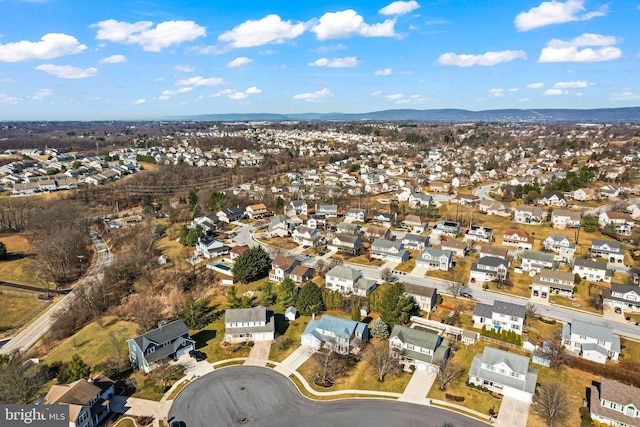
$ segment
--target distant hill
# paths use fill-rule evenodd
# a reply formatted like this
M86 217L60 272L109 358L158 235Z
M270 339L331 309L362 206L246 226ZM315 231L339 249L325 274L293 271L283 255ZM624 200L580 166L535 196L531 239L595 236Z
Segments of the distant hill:
M400 109L377 111L365 113L315 113L293 114L250 113L209 114L193 116L169 117L172 120L217 121L367 121L415 121L438 122L496 122L581 123L640 123L640 107L627 107L625 108L581 109L507 109L476 111L457 109L434 109L426 110Z

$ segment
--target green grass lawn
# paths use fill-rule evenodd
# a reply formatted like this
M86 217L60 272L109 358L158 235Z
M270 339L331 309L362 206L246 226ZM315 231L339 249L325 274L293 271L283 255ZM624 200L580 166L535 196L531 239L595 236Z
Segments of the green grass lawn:
M137 427L133 420L129 418L123 418L125 419L121 419L114 427Z
M287 348L278 349L277 343L272 344L269 355L269 359L274 361L281 362L294 351L300 344L300 336L306 327L311 317L309 316L302 316L293 321L286 321L282 315L276 315L276 328L279 334L289 339L290 344Z
M396 271L404 272L408 273L412 271L415 268L416 264L416 259L414 255L412 254L409 259L405 262L399 264L393 269Z
M206 354L208 362L215 362L226 359L238 357L247 357L251 348L247 346L222 346L225 331L224 316L220 316L217 320L213 322L203 329L195 331L191 331L191 336L196 342L196 348Z
M167 399L169 400L173 400L190 382L191 381L187 379L183 381L169 394L169 395Z
M0 293L0 303L3 307L0 319L0 337L12 335L16 332L16 329L24 325L47 307L49 306L49 302L37 299L36 295L28 294ZM0 287L0 292L2 292L3 287Z
M22 233L1 233L0 240L7 246L7 258L0 263L0 280L40 287L44 286L37 278L37 266L38 264L26 234Z

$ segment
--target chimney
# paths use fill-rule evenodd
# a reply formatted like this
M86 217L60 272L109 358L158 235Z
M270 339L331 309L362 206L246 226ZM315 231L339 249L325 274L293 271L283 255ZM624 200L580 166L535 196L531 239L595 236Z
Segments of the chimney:
M312 320L315 320L315 312L312 312Z

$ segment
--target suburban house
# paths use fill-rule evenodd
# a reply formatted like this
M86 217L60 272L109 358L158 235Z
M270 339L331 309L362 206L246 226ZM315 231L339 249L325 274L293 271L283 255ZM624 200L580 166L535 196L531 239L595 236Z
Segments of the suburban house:
M336 224L336 234L338 234L359 235L361 232L361 226L357 224L350 223L344 222L340 222Z
M509 216L511 215L511 211L508 206L501 202L489 199L484 199L479 203L478 208L479 212L488 215Z
M273 310L260 305L252 308L229 309L225 311L225 316L224 320L225 326L225 330L224 341L228 343L238 343L256 341L267 341L275 339L275 323Z
M222 240L205 235L204 237L200 238L196 245L195 256L202 256L208 259L213 258L220 256L229 254L230 248L224 244Z
M445 193L449 192L450 188L450 184L442 181L431 181L429 186L429 190L433 192L445 192Z
M500 329L508 331L513 331L520 335L522 332L525 316L526 306L506 302L494 301L493 305L480 303L476 303L473 310L473 320L475 327L487 327L487 329Z
M195 218L191 225L190 224L189 229L194 229L199 226L206 235L211 235L217 231L220 227L220 221L217 215L212 213L210 213L205 216Z
M362 272L344 265L337 265L327 272L325 277L326 281L326 288L332 290L340 292L344 294L353 294L366 297L377 288L378 284L375 280L364 278Z
M593 420L605 425L620 427L632 427L640 425L640 389L635 387L623 384L616 381L601 377L599 385L591 385L589 403L590 415Z
M318 205L315 211L316 215L322 215L326 218L336 218L338 215L338 209L337 205Z
M586 201L593 200L595 196L595 192L591 189L587 188L581 188L576 190L571 193L571 198L578 201Z
M573 296L574 280L574 275L569 272L564 272L547 269L542 269L534 278L532 285L532 296L546 298L551 294L555 294L569 297Z
M435 269L444 271L448 271L453 265L453 252L447 250L432 248L425 248L416 258L416 267L428 269Z
M311 319L301 336L301 344L315 351L325 348L340 354L346 355L354 351L358 352L362 349L362 344L368 342L369 338L369 333L367 324L351 320L341 318L325 314L319 320Z
M548 194L541 196L538 200L538 205L549 206L566 207L567 203L565 199L561 196L557 194Z
M265 205L261 203L260 204L256 204L247 206L245 209L246 214L249 218L254 219L259 219L267 215L268 211Z
M542 208L537 206L521 205L514 210L514 216L513 221L526 224L539 223L543 220L543 213Z
M300 245L304 246L313 247L318 246L321 242L322 238L318 230L303 226L299 226L293 231L292 236L294 241Z
M604 258L607 262L612 264L617 263L622 264L624 260L625 251L621 247L619 242L599 240L597 239L592 239L592 244L589 253L591 257L599 257Z
M433 232L440 235L444 235L452 237L458 237L461 233L461 227L459 222L447 221L441 220L433 227Z
M249 249L249 246L243 245L239 245L230 249L229 255L232 262L235 262L236 259L248 249Z
M620 194L620 187L614 184L607 184L602 187L597 191L597 195L600 199L604 199L613 200L617 199Z
M352 208L347 211L347 212L344 217L345 221L359 222L364 223L367 221L367 210L365 209Z
M486 245L482 245L479 251L479 257L495 257L503 259L510 265L514 257L508 255L508 249L498 246L488 245L484 244Z
M228 208L224 209L216 213L217 216L220 221L223 222L229 223L240 220L244 215L243 211L239 207L235 206Z
M623 310L628 311L640 311L640 288L635 285L622 284L613 282L610 289L605 289L602 291L603 303L604 305L614 307L614 308L618 307Z
M479 258L477 263L472 263L470 274L470 283L477 283L506 280L508 272L508 264L506 260L496 257L485 256Z
M330 250L334 250L338 252L345 253L352 255L358 255L364 248L361 237L355 235L347 234L336 234L331 240L326 247Z
M51 386L43 401L43 405L68 405L69 411L69 427L95 427L100 426L110 412L110 400L114 393L115 382L106 376L100 375L90 380L80 379L69 384L56 384Z
M502 237L502 245L507 246L515 246L519 250L532 249L534 240L529 235L525 230L513 228L508 228L504 233Z
M423 250L429 246L429 236L427 236L416 234L406 233L401 242L407 249L419 250L419 251Z
M480 226L476 225L471 225L470 229L466 231L463 241L477 241L491 243L494 239L493 233L493 229L489 227Z
M270 238L277 237L284 237L289 236L289 226L287 221L285 217L280 215L276 215L271 217L269 221L268 230L268 234Z
M613 329L574 320L572 322L563 324L562 333L562 339L566 349L578 354L581 357L599 363L605 363L607 359L617 361L621 350L619 337L613 333Z
M395 325L389 337L389 345L392 353L404 370L411 371L414 369L438 373L439 367L435 364L440 360L449 358L449 348L448 341L444 340L439 334L434 331L411 328L400 325Z
M409 252L404 249L404 245L400 242L380 239L375 239L371 245L371 258L380 259L386 261L401 263L407 261L409 258Z
M294 258L282 256L276 256L272 263L272 268L269 272L269 280L279 283L289 276L295 267L301 263L298 260Z
M392 226L395 220L395 216L393 214L380 212L374 212L373 216L373 220L374 224L384 227L388 228Z
M410 208L415 209L420 206L430 206L434 204L434 201L432 196L426 193L418 192L413 192L409 197L408 203Z
M544 268L553 269L557 269L557 263L553 254L541 252L530 250L525 250L522 254L522 263L521 265L522 271L534 271L538 272Z
M294 200L285 205L284 211L285 215L292 217L300 215L307 215L307 211L308 207L305 200Z
M552 227L556 229L571 229L580 228L581 216L580 212L571 211L563 209L554 209L552 213L551 218Z
M148 373L163 362L169 359L177 359L190 351L195 349L195 342L190 336L188 328L182 320L177 320L172 322L162 325L157 328L136 337L128 340L128 346L130 359L134 370L138 370Z
M558 255L554 258L559 261L563 261L567 262L573 260L576 249L576 244L571 242L568 236L556 233L551 233L542 243L544 250L556 252Z
M366 228L366 230L364 234L366 238L373 239L387 239L391 234L389 228L378 225L371 225Z
M607 268L607 262L601 261L595 261L591 259L575 259L572 274L579 274L582 279L593 281L601 281L610 283L613 275L613 271Z
M613 224L616 233L620 235L627 236L631 235L631 230L634 225L634 221L632 217L628 214L620 212L605 211L599 214L598 219L599 226L603 228L609 224Z
M305 266L301 264L299 264L294 267L289 276L296 284L301 285L312 279L316 271L313 268Z
M454 256L461 257L465 257L469 249L468 243L462 241L450 239L440 245L443 250L449 250L453 252Z
M480 198L478 196L471 194L466 194L458 193L451 201L452 203L456 203L463 206L474 206L480 202Z
M485 347L483 353L475 356L469 370L469 383L488 388L489 390L521 401L532 402L532 398L535 391L538 371L529 368L529 357L490 347Z
M437 292L436 288L425 286L407 283L404 284L406 294L411 296L418 307L425 312L429 312L435 308L437 296Z
M420 234L428 230L428 223L421 220L420 216L414 215L407 215L403 221L403 226L411 230L411 232Z

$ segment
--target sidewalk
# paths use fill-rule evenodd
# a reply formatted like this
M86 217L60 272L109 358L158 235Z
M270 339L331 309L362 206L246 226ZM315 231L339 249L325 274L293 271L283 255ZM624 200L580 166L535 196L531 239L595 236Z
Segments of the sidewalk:
M288 377L313 355L313 351L308 348L304 346L300 346L291 354L280 363L274 370Z

